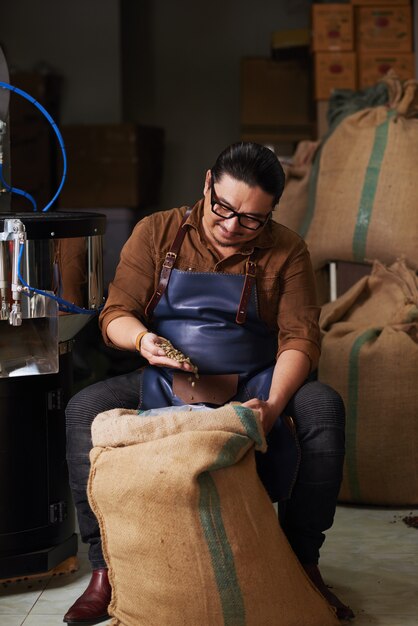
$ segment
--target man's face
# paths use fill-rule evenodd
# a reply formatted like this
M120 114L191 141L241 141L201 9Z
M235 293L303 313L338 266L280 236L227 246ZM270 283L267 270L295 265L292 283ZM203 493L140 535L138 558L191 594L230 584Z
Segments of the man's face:
M273 209L273 196L265 192L259 187L252 187L225 174L214 184L212 180L210 171L207 171L204 190L204 205L203 226L205 234L216 248L224 248L226 254L230 248L231 251L240 249L243 245L257 237L268 221ZM220 215L231 216L227 219ZM245 224L255 229L246 228ZM233 211L239 215L231 213ZM214 211L221 214L217 215Z

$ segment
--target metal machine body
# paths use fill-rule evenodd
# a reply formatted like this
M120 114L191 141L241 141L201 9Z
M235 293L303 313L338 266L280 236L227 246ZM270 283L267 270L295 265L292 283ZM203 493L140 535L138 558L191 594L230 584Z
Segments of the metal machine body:
M8 122L8 94L0 88L0 158L2 177L0 181L0 581L46 572L77 554L74 509L69 485L65 454L65 407L72 394L72 345L74 337L97 312L103 303L103 240L107 217L96 213L61 211L14 213L10 210L10 172ZM0 81L8 80L7 67L0 49Z
M25 237L24 252L21 258L20 275L32 287L55 294L79 306L92 310L99 307L103 300L102 241L105 230L105 217L97 214L54 212L45 215L37 214L0 215L0 243L3 261L1 280L3 305L0 323L0 579L48 571L77 552L77 536L65 457L65 407L72 393L72 340L93 315L59 312L57 302L37 293L28 296L17 275L17 248Z

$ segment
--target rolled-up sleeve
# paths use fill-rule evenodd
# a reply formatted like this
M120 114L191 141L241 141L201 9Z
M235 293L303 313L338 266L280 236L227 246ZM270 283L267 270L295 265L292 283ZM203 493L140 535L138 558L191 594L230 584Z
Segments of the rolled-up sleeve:
M301 351L307 355L311 364L311 371L317 368L320 354L320 333L318 321L321 308L316 303L316 292L314 275L307 246L304 241L300 240L298 245L281 269L279 277L279 298L277 322L279 330L279 339L278 356L283 352L290 349Z
M122 249L119 263L113 280L109 285L107 301L99 317L99 324L106 345L112 345L107 336L107 327L112 320L121 317L134 317L145 323L146 319L145 308L154 291L156 267L151 220L145 216L135 227L130 237Z

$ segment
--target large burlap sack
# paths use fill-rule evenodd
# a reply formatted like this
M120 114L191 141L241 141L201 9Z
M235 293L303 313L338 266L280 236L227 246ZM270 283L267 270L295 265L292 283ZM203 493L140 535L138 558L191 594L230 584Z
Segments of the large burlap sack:
M281 198L273 213L273 220L284 225L297 233L301 234L301 227L304 222L308 208L309 187L313 160L321 141L305 141L299 142L290 162L282 162L285 173L285 187ZM329 294L330 288L327 268L320 268L315 273L315 277L317 296L317 301L319 305L329 301Z
M254 447L265 449L265 440L255 412L236 404L214 410L176 411L155 416L141 416L134 411L114 410L97 415L92 427L93 449L91 453L92 464L88 489L90 503L99 521L112 589L112 599L109 609L114 626L337 626L338 622L333 611L307 577L280 530L276 513L256 473Z
M393 263L401 254L405 256L410 267L418 268L418 248L417 243L418 221L418 189L416 182L418 156L417 81L411 80L401 83L392 73L386 80L389 86L389 104L366 108L344 118L327 138L318 153L317 174L315 180L311 179L309 207L301 232L307 242L315 270L332 260L366 262L377 259L386 264Z
M320 142L306 141L300 141L290 163L283 163L286 178L285 187L281 198L276 208L273 212L273 219L278 222L299 233L301 225L305 217L306 212L308 208L308 192L310 175L313 159Z
M371 275L363 278L341 297L323 307L320 322L323 338L318 374L320 380L334 387L342 396L346 406L346 458L340 500L346 502L386 505L418 505L418 280L415 272L407 268L404 261L398 261L388 268L375 261Z

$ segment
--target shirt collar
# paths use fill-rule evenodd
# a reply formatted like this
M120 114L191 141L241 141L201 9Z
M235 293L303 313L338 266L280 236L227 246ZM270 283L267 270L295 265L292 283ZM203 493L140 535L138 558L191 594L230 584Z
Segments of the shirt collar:
M251 254L255 248L272 248L275 244L274 238L271 229L271 219L269 222L253 240L246 242L248 244L240 251L244 254ZM204 200L202 197L194 206L191 213L185 223L199 231L199 225L203 217L203 210Z

